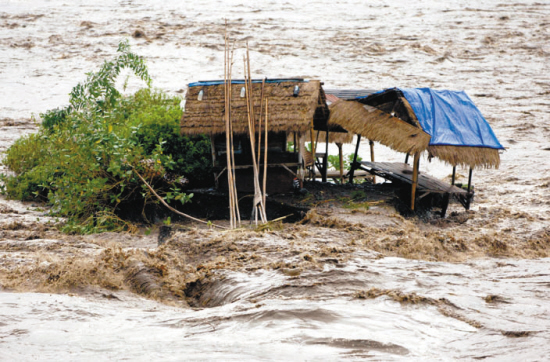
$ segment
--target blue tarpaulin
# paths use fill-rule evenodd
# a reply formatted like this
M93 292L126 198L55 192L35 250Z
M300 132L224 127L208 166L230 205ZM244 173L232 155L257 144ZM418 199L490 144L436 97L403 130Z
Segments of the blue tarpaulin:
M436 90L428 88L417 88L415 89L399 89L410 104L423 130L431 136L430 145L441 145L460 146L483 147L497 149L505 149L498 140L488 123L466 93L462 91Z
M267 79L261 80L263 79L252 79L251 82L254 83L263 83L261 82L270 83L294 82L304 83L303 82L307 83L309 81L299 78L281 78ZM187 84L189 87L202 86L206 86L221 85L226 82L223 80L211 80L207 81L200 81ZM245 84L245 80L240 79L240 80L235 79L231 81L231 84Z

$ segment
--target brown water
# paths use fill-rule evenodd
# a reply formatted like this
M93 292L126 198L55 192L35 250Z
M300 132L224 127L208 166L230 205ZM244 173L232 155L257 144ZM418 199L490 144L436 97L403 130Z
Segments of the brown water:
M233 39L250 42L253 76L283 77L300 76L322 79L327 88L428 87L465 90L484 114L506 148L499 170L475 170L476 199L470 213L453 204L448 220L405 220L385 205L365 211L335 210L325 206L310 214L307 223L258 231L221 232L194 228L176 234L162 247L157 247L156 236L109 234L81 237L60 235L53 226L57 221L37 204L0 200L0 359L86 360L99 358L148 360L153 359L298 360L326 359L423 360L475 359L544 360L550 351L550 191L550 75L550 5L543 3L463 0L452 4L432 1L405 2L319 1L264 1L251 5L238 1L207 0L199 3L130 1L85 3L50 1L0 2L0 152L6 149L15 139L36 129L29 116L66 104L71 87L113 54L119 41L129 36L134 50L146 57L156 86L174 94L183 94L189 81L223 78L222 19L228 18ZM423 160L421 170L442 178L450 176L449 166ZM402 160L402 156L376 145L377 160ZM463 182L468 170L459 170ZM130 91L140 84L130 81Z

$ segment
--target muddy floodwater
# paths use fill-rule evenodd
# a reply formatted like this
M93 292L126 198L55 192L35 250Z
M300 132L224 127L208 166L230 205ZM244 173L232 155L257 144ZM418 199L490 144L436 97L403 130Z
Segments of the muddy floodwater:
M466 91L490 123L505 149L499 170L474 170L475 199L471 211L451 203L446 220L435 217L404 218L384 201L367 208L340 208L321 201L300 224L272 224L265 228L222 231L183 223L158 246L158 227L150 234L62 235L54 225L62 221L50 216L43 205L0 198L0 360L93 360L97 359L164 360L502 360L543 361L550 355L550 6L548 2L490 0L432 1L224 1L12 1L0 0L0 152L4 151L19 137L37 130L33 115L67 104L69 90L114 53L119 42L129 38L133 51L145 57L156 88L184 96L188 82L223 78L223 24L227 18L231 37L241 45L249 41L253 77L302 77L322 80L327 88L428 87ZM449 181L452 167L422 158L421 171ZM403 156L376 144L376 160L401 161ZM457 169L459 183L467 181L468 169ZM130 79L128 92L140 86L138 81ZM369 159L368 147L362 146L359 155Z

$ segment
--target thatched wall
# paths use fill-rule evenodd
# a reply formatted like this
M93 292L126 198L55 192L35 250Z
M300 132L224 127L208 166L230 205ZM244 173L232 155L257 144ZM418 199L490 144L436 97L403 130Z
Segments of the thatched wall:
M311 129L312 119L317 123L326 123L328 116L328 107L319 81L312 80L308 82L300 82L290 81L275 83L265 83L263 87L263 97L269 99L269 108L268 127L270 131L278 132L282 131L304 133ZM186 98L185 111L180 122L182 134L206 134L210 135L225 133L225 121L224 117L225 105L224 84L219 85L199 86L189 87ZM248 123L246 101L246 97L241 97L241 90L244 84L232 84L232 91L231 118L235 134L248 133ZM260 99L262 92L262 83L253 83L252 91L257 119L260 112ZM297 97L293 96L294 88L297 84L301 88ZM202 101L197 100L200 90L204 91Z
M460 165L475 168L498 168L500 164L500 159L499 150L488 148L461 146L429 146L428 151L431 156L436 157L454 166Z
M334 103L330 106L330 114L329 123L338 124L350 132L354 133L373 141L379 142L397 151L412 154L426 150L430 140L430 136L421 129L376 108L353 101L345 101L341 100Z

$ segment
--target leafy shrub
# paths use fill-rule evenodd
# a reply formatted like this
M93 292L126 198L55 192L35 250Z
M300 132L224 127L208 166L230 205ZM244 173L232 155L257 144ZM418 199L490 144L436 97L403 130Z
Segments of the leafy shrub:
M179 98L170 96L150 88L151 81L142 58L130 52L127 41L119 44L118 55L114 60L105 62L97 73L89 73L86 81L74 87L70 95L70 106L60 109L55 109L42 114L42 124L37 133L23 137L15 142L7 151L3 163L16 175L0 175L4 185L3 192L11 198L25 200L44 200L52 206L52 213L69 218L64 231L82 233L128 229L129 224L119 218L118 213L126 205L135 205L137 200L144 205L151 199L150 193L132 171L145 172L142 160L151 160L155 170L159 172L166 169L185 174L192 173L196 180L210 174L210 144L205 137L194 140L179 135L179 120L182 114ZM117 76L123 68L129 68L149 86L125 98L114 86ZM178 189L153 179L148 179L158 187L159 194L164 195L169 192L171 199L187 202L190 197L181 193Z

